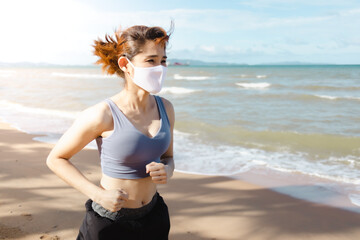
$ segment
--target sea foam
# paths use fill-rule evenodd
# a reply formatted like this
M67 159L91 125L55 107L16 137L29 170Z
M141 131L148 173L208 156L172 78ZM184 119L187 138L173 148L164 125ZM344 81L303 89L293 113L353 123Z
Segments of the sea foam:
M255 77L260 79L261 78L267 78L267 75L258 75Z
M0 77L6 78L14 76L16 73L16 71L12 70L1 70L0 68Z
M79 112L71 111L65 111L50 109L39 108L33 107L25 106L21 104L13 102L6 100L0 100L0 107L4 109L8 109L14 111L18 113L22 113L37 114L50 116L57 117L67 118L71 119L75 119L78 113Z
M355 205L360 206L360 194L349 194L349 198L351 202Z
M116 78L116 75L111 75L93 74L89 74L71 73L54 72L50 75L57 77L70 78Z
M164 93L177 94L186 94L196 92L201 90L187 89L189 88L173 87L164 87L161 91L160 93Z
M21 104L5 100L1 100L0 103L0 115L4 120L4 121L9 123L17 129L26 133L33 134L49 135L56 134L61 134L65 132L71 125L74 120L77 116L79 112L71 111L64 111L52 109L48 109L35 107L31 106L25 106Z
M210 78L209 76L182 76L179 74L174 74L174 76L173 76L175 80L206 80Z
M350 100L360 100L360 97L346 96L341 97L337 96L321 95L314 95L317 97L330 100L339 100L343 99Z
M333 157L322 159L318 159L315 161L305 152L298 152L285 150L269 151L258 148L252 148L239 146L221 145L212 144L202 139L201 135L185 134L176 131L175 136L174 147L177 157L177 169L184 171L189 171L193 173L206 174L227 175L247 171L260 166L264 168L287 173L300 173L305 175L347 184L360 184L360 175L358 171L360 160L358 157L350 155L339 158ZM196 161L193 160L196 155Z
M248 89L263 89L267 88L271 86L271 84L266 82L263 82L259 83L237 83L235 84L243 88Z
M335 96L321 95L314 95L317 97L325 99L334 100L338 99L339 98Z
M251 75L245 74L242 74L234 76L237 78L259 78L257 79L267 78L267 75Z

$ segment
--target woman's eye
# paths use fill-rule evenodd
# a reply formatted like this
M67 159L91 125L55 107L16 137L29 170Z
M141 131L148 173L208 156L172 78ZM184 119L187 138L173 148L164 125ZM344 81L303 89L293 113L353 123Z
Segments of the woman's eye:
M150 59L151 60L147 60L147 62L154 62L154 60Z

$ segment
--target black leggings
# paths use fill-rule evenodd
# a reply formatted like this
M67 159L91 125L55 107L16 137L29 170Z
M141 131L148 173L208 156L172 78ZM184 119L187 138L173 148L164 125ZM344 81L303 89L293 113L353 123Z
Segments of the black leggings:
M102 217L92 209L92 200L90 199L85 203L86 210L86 214L77 236L77 240L151 240L167 240L170 228L170 220L167 206L162 198L159 194L157 197L156 203L150 212L141 218L133 220L124 220L120 219L114 221L106 217Z

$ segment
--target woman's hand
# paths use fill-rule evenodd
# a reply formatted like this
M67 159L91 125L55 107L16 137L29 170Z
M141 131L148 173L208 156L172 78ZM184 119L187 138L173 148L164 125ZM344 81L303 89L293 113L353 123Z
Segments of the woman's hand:
M147 164L146 167L146 173L150 173L148 174L152 177L152 181L157 184L166 184L168 179L168 176L170 176L169 172L169 168L166 164L165 166L163 163L150 162L152 163Z
M98 203L105 208L113 212L119 211L123 206L126 201L128 200L128 194L122 190L120 189L114 189L108 190L102 189L98 196L98 201L94 200Z

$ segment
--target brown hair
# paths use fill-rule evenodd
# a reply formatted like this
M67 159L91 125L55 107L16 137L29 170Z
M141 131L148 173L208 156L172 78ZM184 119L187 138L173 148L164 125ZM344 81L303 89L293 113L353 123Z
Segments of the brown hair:
M154 41L159 44L166 49L168 41L173 29L173 22L171 22L171 26L168 34L162 27L149 27L141 25L136 25L126 29L123 31L115 31L115 38L110 36L107 33L105 36L105 41L99 39L94 41L94 54L100 58L96 62L96 64L101 64L103 71L109 74L116 74L124 79L124 72L119 68L118 63L118 59L122 56L126 57L130 60L136 55L142 51L142 46L149 40Z

